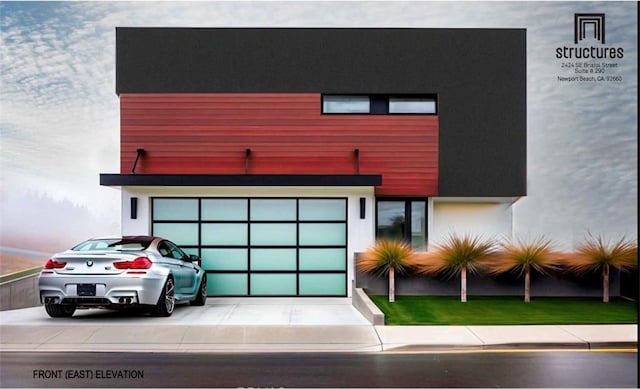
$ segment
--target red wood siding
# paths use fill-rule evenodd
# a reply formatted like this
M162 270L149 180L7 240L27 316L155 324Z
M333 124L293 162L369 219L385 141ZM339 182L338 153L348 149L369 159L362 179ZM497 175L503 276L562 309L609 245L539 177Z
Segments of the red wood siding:
M245 167L245 148L252 149L248 172L256 174L354 174L356 167L353 149L360 149L360 172L364 174L383 174L383 185L375 190L377 195L407 196L432 196L438 194L438 117L421 115L321 115L321 94L121 94L121 173L129 173L135 159L137 147L145 149L145 154L139 161L136 168L137 173L196 174L243 174Z

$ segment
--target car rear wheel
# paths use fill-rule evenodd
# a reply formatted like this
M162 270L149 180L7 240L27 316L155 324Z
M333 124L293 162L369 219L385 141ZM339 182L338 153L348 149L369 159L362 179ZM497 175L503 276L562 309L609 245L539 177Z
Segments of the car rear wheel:
M169 277L166 281L162 290L162 292L156 305L155 312L158 316L168 317L173 313L175 306L175 284L173 278Z
M204 275L201 281L199 289L196 297L192 302L191 300L191 305L197 306L201 306L205 305L207 295L206 276L207 275Z
M48 303L50 304L45 304L45 309L49 316L53 318L67 317L71 317L74 313L76 309L76 305L62 304L54 304Z

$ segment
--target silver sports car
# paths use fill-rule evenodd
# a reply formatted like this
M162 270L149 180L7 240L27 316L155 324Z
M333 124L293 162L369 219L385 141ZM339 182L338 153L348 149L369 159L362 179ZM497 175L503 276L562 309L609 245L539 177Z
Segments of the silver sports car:
M206 274L199 265L200 259L196 256L187 254L175 244L163 238L146 236L125 236L114 238L99 238L87 240L64 252L56 254L47 261L40 275L39 282L40 299L45 306L46 312L52 317L71 317L77 308L105 308L114 309L130 307L150 307L158 316L171 316L177 303L190 303L194 305L204 305L207 293Z

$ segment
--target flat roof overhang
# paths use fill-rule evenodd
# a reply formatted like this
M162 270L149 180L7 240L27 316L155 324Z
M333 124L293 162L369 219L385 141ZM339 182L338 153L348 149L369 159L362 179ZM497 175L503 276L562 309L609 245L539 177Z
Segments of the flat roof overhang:
M100 175L100 185L105 186L380 186L382 182L382 174L335 175L316 174L300 175L243 174L237 175L178 174L104 174Z

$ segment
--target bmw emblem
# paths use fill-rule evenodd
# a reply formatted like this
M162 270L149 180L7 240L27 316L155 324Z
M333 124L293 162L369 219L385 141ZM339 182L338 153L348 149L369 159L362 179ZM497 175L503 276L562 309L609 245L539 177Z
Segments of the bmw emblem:
M88 260L87 259L86 264L88 267L92 267L94 263L92 260Z

